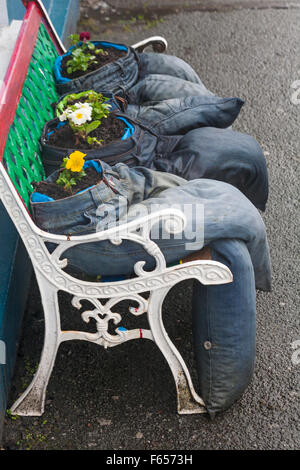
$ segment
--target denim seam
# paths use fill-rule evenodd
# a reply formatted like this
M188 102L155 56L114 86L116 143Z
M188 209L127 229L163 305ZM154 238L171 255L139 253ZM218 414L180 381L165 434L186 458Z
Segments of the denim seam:
M73 79L71 79L71 83L76 84L81 82L81 81L86 79L86 78L97 74L101 68L101 72L111 66L111 68L116 68L109 74L111 77L114 72L118 72L119 69L118 68L119 64L115 67L114 66L117 61L115 61L110 63L109 63L100 68L97 69L81 76ZM124 57L123 58L124 62L127 62L129 58L130 59L131 59L130 55L130 51L128 47L128 51L126 56Z
M178 112L174 112L172 115L168 115L165 119L163 119L156 124L153 125L154 129L155 128L166 121L173 117L174 115L178 115L180 113L184 113L187 111L196 110L202 107L211 106L217 106L222 104L226 104L226 103L234 100L237 98L231 98L227 99L223 99L225 100L218 102L220 103L208 103L199 105L195 107L191 108L188 107Z
M83 226L82 230L79 230L72 233L73 232L68 233L67 235L71 236L69 237L80 235L82 234L82 236L92 234L90 233L94 233L94 229L93 231L87 231L87 226L88 228L90 224L88 224ZM75 246L79 246L82 244L86 243L88 243L83 241L81 244L77 245ZM66 251L69 249L71 249L75 247L71 247L64 250ZM50 233L54 233L58 234L58 233L50 231L52 232ZM92 222L90 223L94 225L94 222ZM63 233L63 235L66 235L66 233Z
M123 153L114 155L110 155L110 157L115 158L113 157L120 158L126 156L135 151L136 147L136 143L133 148L128 151L127 151ZM103 157L103 159L105 158L107 157Z
M142 255L154 257L144 250L140 249L141 250L129 251L125 252L127 253L120 253L119 252L118 257L125 256L127 257L131 255ZM162 247L162 248L164 252L175 249L173 248L175 247L179 247L183 245L173 244L174 245L169 245L165 247ZM106 249L101 249L101 253L105 253L112 256L116 254L116 252L112 250ZM86 251L93 253L95 253L97 250L86 248L85 252ZM101 241L97 242L94 243L100 243ZM102 241L106 241L108 240L104 240ZM106 230L105 228L103 231ZM85 242L81 243L84 244ZM89 245L91 244L86 244Z
M51 145L47 136L48 130L50 131L57 122L57 118L54 118L54 119L48 122L45 131L44 131L42 136L43 142L44 147L50 149L54 149L64 150L68 150L68 149L64 147L60 147L55 145ZM103 149L107 148L111 145L116 142L118 142L122 139L115 139L115 140L109 143L102 146L100 147ZM135 142L133 138L137 132L136 127L134 132L130 138ZM44 159L44 162L49 163L53 163L53 160L50 160ZM130 150L125 153L119 155L125 155L135 148L134 146L133 149ZM96 150L98 149L82 149L84 150L91 151ZM122 113L116 112L116 118L118 114L123 117ZM127 115L126 118L128 119Z
M211 330L211 321L209 305L209 285L206 291L206 314L207 322L208 338L212 343ZM212 363L211 350L208 351L209 365L209 392L208 396L209 396L208 400L209 404L211 402L212 390L212 384L213 380L212 373Z
M46 204L53 205L53 203L57 204L74 197L78 196L80 194L75 194L71 196L69 196L63 199L59 199L51 201L33 202L31 200L32 207L35 209L40 206ZM79 210L75 210L71 212L69 212L67 213L73 215L76 214L82 214L83 210L83 209ZM94 203L92 200L87 207L84 208L84 211L88 210L94 207ZM51 215L47 214L47 221L50 216ZM57 220L57 214L55 217L55 220Z

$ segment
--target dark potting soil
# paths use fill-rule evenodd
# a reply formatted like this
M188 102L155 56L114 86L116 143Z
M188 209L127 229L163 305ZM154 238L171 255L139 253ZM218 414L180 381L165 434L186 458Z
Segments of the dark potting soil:
M41 193L50 197L56 200L63 199L67 197L71 196L89 187L99 183L101 180L101 175L93 168L87 168L85 171L86 175L82 179L81 181L77 182L76 186L72 186L72 193L68 191L65 191L63 186L60 186L53 182L52 183L44 181L38 182L33 184L35 191Z
M99 144L95 143L89 144L82 138L78 137L76 138L69 124L68 123L63 126L55 130L49 137L48 144L58 147L71 149L76 148L77 150L92 149L99 148ZM90 137L95 137L99 140L103 140L101 145L106 145L115 140L119 140L123 136L126 125L122 120L118 119L111 113L107 118L103 118L100 126L89 134Z
M128 51L119 50L113 47L106 48L98 46L108 53L107 55L98 54L94 54L93 52L88 49L83 52L96 56L96 61L91 64L86 71L78 70L70 74L67 73L67 62L72 59L70 55L66 56L62 59L61 66L61 75L68 78L73 79L77 78L81 76L94 71L126 55Z

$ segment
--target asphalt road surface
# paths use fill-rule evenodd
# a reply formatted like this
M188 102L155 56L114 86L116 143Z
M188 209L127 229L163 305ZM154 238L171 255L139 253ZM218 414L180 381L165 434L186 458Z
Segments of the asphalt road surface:
M221 1L218 11L205 11L204 2L183 2L177 11L172 10L174 2L167 1L169 12L154 9L151 0L147 11L143 1L127 2L134 9L117 16L118 1L107 2L117 11L102 6L87 18L87 2L82 2L82 17L78 30L89 29L99 38L132 44L148 36L163 35L169 43L168 52L186 60L195 68L208 88L220 96L241 96L246 102L233 128L253 135L263 147L268 163L270 179L270 196L267 210L263 217L267 227L273 265L273 291L268 293L257 292L257 361L253 381L239 401L211 422L205 415L180 416L176 414L175 388L171 374L162 356L151 341L133 341L107 351L92 344L83 342L68 342L60 347L55 366L48 388L45 414L41 417L6 418L3 447L13 449L181 449L300 449L300 365L293 361L293 346L300 337L297 259L299 251L299 240L297 231L300 148L299 131L300 96L297 92L300 78L300 15L299 2L260 2L262 9L255 8L255 2ZM9 406L27 386L38 362L43 340L43 317L37 288L33 279ZM191 335L191 282L185 282L171 291L164 306L164 317L167 330L189 365L193 366ZM63 329L83 328L78 310L70 308L70 298L62 295ZM200 5L199 9L189 10L187 3ZM139 319L130 321L133 327L141 326Z

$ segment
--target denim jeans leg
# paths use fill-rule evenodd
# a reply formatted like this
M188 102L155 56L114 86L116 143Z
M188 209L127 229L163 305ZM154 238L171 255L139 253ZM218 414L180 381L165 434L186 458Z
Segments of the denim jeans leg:
M229 98L222 98L214 96L191 96L183 98L177 98L160 101L149 102L147 105L127 105L126 114L133 118L150 125L155 132L160 135L183 135L193 129L208 126L220 128L228 128L236 119L245 101L235 97Z
M190 82L197 83L203 85L203 84L198 75L192 67L186 62L178 57L166 54L150 53L139 53L139 79L143 78L148 75L155 74L159 74L168 75L182 79Z
M195 281L193 300L193 331L196 360L201 395L208 409L209 413L213 414L229 407L242 395L252 378L255 361L256 337L256 296L253 269L249 254L245 244L239 240L224 239L213 242L210 246L213 260L221 262L227 265L233 273L234 281L230 284L215 286L205 286Z
M135 187L134 197L136 202L128 210L128 222L161 209L175 208L185 213L187 220L186 227L182 234L173 235L161 233L156 230L151 233L167 259L171 263L220 239L239 239L245 242L249 251L255 272L256 288L269 291L271 287L271 270L269 250L264 223L259 213L244 195L232 185L226 183L208 179L197 179L178 186L169 187L155 197L147 197L154 187L171 184L172 175L166 175L170 180L165 179L165 173L153 172L143 168L130 169L125 165L119 166L120 174ZM37 225L49 232L79 235L105 230L111 218L107 216L116 209L117 218L121 199L115 197L107 204L95 203L96 191L88 190L74 198L74 206L67 211L69 226L67 224L63 202L39 203L33 204L33 211ZM119 271L115 274L125 274L131 272L134 262L142 259L146 261L145 251L140 245L125 239L121 246L115 246L108 241L95 242L72 247L63 255L70 259L70 265L74 265L91 275L110 274L114 266ZM146 199L137 204L138 188L140 184L144 185L141 189ZM131 172L133 178L127 179L125 174ZM149 177L147 182L143 176L142 172ZM65 200L69 206L70 198ZM112 263L116 258L119 263ZM122 204L124 210L128 207Z
M155 160L155 169L177 175L189 180L204 178L223 181L236 187L260 210L264 211L268 197L268 174L265 157L257 141L249 135L228 129L221 129L209 127L204 127L192 130L183 136L171 153L159 156Z
M151 74L141 79L127 92L129 104L141 104L153 101L160 101L175 98L181 98L191 96L203 96L214 95L201 83L195 83L168 75L158 74Z

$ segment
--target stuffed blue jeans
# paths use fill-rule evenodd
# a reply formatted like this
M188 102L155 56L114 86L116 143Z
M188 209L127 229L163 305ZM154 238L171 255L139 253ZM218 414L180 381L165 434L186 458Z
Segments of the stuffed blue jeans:
M177 175L189 180L204 178L223 181L232 184L245 194L254 205L261 210L265 210L268 194L268 179L267 168L264 155L259 145L255 139L248 135L231 130L211 127L202 127L194 129L193 126L202 119L207 121L206 104L199 105L200 97L183 98L174 104L175 114L167 108L154 126L145 125L136 119L130 118L125 114L116 115L125 118L134 130L131 136L124 140L117 140L96 149L81 150L86 154L86 160L97 158L112 165L122 161L131 167L140 166ZM41 139L43 163L48 176L54 170L60 167L62 161L66 154L69 154L77 148L65 149L49 145L47 136L58 123L57 119L49 122L45 125ZM178 128L185 126L191 130L184 135L161 135L156 131L169 127ZM220 109L213 114L219 114L221 119L233 113L231 103L213 104Z
M95 71L73 80L61 77L59 66L61 58L57 59L55 70L58 90L62 94L82 90L93 89L104 94L109 93L125 96L130 104L122 111L135 122L135 134L126 142L113 143L96 151L84 151L88 158L97 158L111 164L123 161L132 166L143 165L149 168L176 174L189 180L196 178L209 178L224 181L234 185L239 189L261 210L265 210L268 194L268 178L265 157L258 143L251 136L233 131L229 128L238 116L243 100L236 98L218 98L207 89L191 66L181 59L167 54L147 53L138 53L130 47L118 44L101 42L102 45L108 45L127 50L126 56ZM48 174L60 165L61 152L50 148L44 133L42 140L44 163ZM140 138L139 125L143 128L148 127ZM150 140L150 131L157 135ZM76 149L67 149L71 152Z
M258 212L248 199L235 187L223 182L205 179L187 181L177 176L140 167L132 168L120 163L113 167L101 162L103 178L99 184L82 192L61 200L39 202L36 193L32 195L32 214L38 226L46 231L58 234L82 235L110 228L115 221L127 217L127 221L134 220L141 209L149 211L173 206L184 211L190 231L182 233L182 237L173 236L154 238L169 263L177 262L193 252L199 251L203 246L210 246L213 261L221 261L233 271L234 283L217 286L203 286L195 282L193 304L193 322L194 346L201 393L210 414L226 409L241 396L252 376L255 359L255 319L256 309L255 288L269 291L271 278L269 252L264 224ZM124 240L118 247L109 241L93 242L70 248L64 254L72 268L91 275L132 275L135 262L143 260L147 263L143 269L152 270L155 266L154 260L140 245ZM197 209L199 205L204 209L204 217L197 217ZM47 179L54 182L57 177L56 172Z
M103 47L106 45L120 49L127 50L126 56L106 65L99 69L72 80L61 76L61 65L62 55L57 59L54 70L58 92L62 95L80 90L92 89L96 91L104 91L109 92L126 97L130 104L141 104L148 101L159 101L171 98L177 98L197 95L200 96L212 94L204 85L196 73L191 66L181 59L167 54L147 53L138 53L131 47L119 44L98 41L94 43Z

